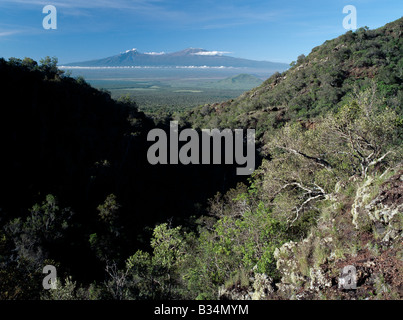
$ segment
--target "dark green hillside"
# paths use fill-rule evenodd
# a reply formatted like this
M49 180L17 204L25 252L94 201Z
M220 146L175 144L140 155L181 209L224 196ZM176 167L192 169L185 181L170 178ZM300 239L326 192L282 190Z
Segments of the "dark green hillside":
M372 80L376 83L379 95L386 99L384 103L394 107L397 111L401 112L403 103L402 89L403 85L403 18L375 30L370 30L362 28L354 32L350 31L335 39L327 41L322 45L313 49L307 57L301 55L291 68L283 73L276 73L268 79L260 86L248 92L231 102L206 106L189 111L182 119L198 127L249 127L256 128L260 139L268 131L281 125L287 121L298 119L306 119L325 114L340 107L355 91L370 86Z
M75 79L65 76L56 66L57 60L47 58L39 64L28 58L22 60L12 58L8 61L0 58L0 93L2 97L0 112L0 142L1 146L0 169L1 182L0 189L0 298L37 298L41 283L41 269L47 261L60 266L60 275L66 273L86 282L104 278L106 261L120 263L131 253L139 248L149 248L148 239L155 224L170 221L177 224L204 212L206 200L218 191L224 192L237 181L234 166L167 166L153 166L148 163L147 150L152 143L147 141L147 133L155 127L154 122L138 111L136 103L129 99L113 100L108 93L93 88L81 78ZM161 124L161 128L167 130L166 124Z
M198 219L199 231L191 234L181 227L171 228L164 224L157 227L151 240L154 249L152 254L138 251L127 260L126 270L130 275L143 281L145 286L126 286L146 294L154 287L149 277L158 276L152 269L161 265L162 258L169 259L169 277L158 277L166 284L159 287L161 296L173 289L171 297L206 299L262 300L305 299L403 299L403 250L402 246L403 218L403 121L402 117L403 95L403 44L402 40L403 18L376 30L361 29L329 41L314 49L308 57L301 56L291 69L281 74L274 75L258 87L233 100L203 106L179 115L183 123L200 128L256 128L264 161L249 181L249 186L239 185L225 194L218 194L209 202L208 215ZM347 271L342 269L346 266L353 266L356 274L356 289L343 284ZM172 252L160 241L168 237Z

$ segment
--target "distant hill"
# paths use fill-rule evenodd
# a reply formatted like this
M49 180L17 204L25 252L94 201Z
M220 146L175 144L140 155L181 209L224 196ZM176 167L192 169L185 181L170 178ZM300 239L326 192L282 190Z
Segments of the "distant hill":
M216 88L249 90L261 84L262 84L263 80L262 80L257 77L253 75L247 74L241 74L234 76L223 79L211 84Z
M366 27L347 32L339 37L325 42L321 45L312 49L311 53L307 56L302 55L293 63L291 68L284 72L274 74L259 86L243 94L236 99L201 107L190 111L182 118L196 127L203 128L214 127L218 125L222 128L239 128L243 127L256 128L258 138L266 139L271 131L287 122L298 119L308 119L336 110L345 103L355 91L370 87L375 82L378 95L384 98L385 104L395 108L398 112L402 112L403 104L403 17L380 28L371 30Z
M64 65L67 66L90 67L127 67L134 66L165 67L174 67L178 66L187 67L201 67L205 66L210 67L233 67L256 68L271 71L283 71L288 69L289 65L284 63L280 63L264 61L259 61L237 58L224 55L216 51L210 51L203 49L189 48L178 52L170 53L141 53L136 49L132 49L114 56L101 59L81 62L75 62Z

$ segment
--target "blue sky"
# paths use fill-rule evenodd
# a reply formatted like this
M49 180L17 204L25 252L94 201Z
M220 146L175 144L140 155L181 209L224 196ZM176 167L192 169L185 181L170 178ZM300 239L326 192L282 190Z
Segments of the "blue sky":
M136 48L142 52L172 52L191 47L228 52L232 56L258 60L285 62L289 63L302 53L308 54L312 48L346 32L342 25L345 15L342 11L345 5L354 5L357 9L357 21L358 27L366 26L376 28L403 16L403 0L359 0L355 1L341 0L206 0L50 0L0 0L0 56L7 58L12 57L23 58L27 56L38 60L48 55L58 57L60 64L77 61L101 58L117 54L131 48ZM42 20L47 15L42 13L42 8L48 4L54 5L57 10L57 30L45 30L42 26Z

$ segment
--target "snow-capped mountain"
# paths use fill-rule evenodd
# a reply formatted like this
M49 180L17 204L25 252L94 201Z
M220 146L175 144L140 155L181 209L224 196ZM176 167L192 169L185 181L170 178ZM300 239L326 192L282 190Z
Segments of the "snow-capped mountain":
M94 67L122 67L139 66L162 67L189 66L193 66L198 67L202 66L213 67L237 67L256 68L277 71L282 71L288 69L288 64L264 61L258 61L232 57L227 55L229 52L213 51L197 48L190 48L180 51L171 53L159 52L150 52L142 53L134 48L116 55L102 59L80 62L70 63L65 66Z

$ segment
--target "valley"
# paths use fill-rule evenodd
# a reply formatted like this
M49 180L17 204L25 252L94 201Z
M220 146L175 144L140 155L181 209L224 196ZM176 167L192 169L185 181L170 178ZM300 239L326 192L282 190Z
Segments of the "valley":
M370 300L402 300L403 293L403 17L376 29L362 27L324 42L289 65L233 58L220 52L192 48L168 54L140 53L135 48L107 58L59 65L57 58L48 56L38 61L27 57L0 58L0 92L4 98L0 110L1 167L0 209L0 300ZM56 289L43 290L44 266L57 268ZM216 145L199 138L208 130L221 133ZM234 140L239 146L230 151L230 137L246 131L249 135ZM237 169L249 168L245 177ZM220 155L229 161L214 161ZM347 273L355 273L350 283Z

